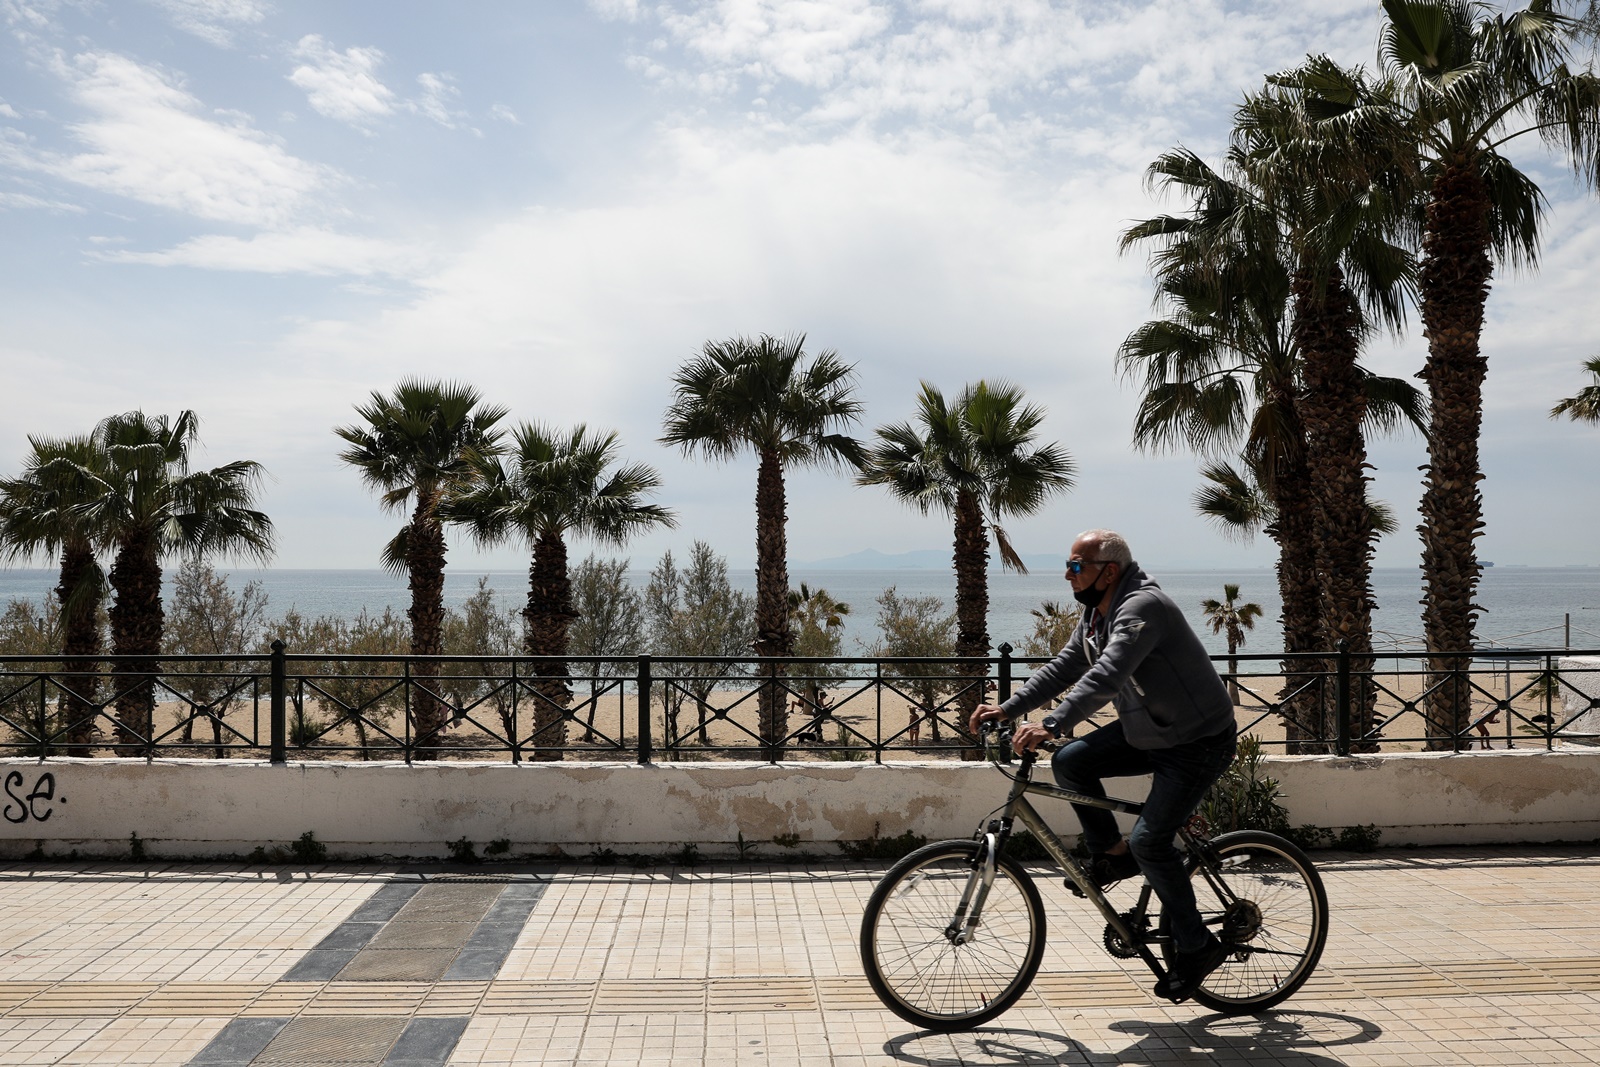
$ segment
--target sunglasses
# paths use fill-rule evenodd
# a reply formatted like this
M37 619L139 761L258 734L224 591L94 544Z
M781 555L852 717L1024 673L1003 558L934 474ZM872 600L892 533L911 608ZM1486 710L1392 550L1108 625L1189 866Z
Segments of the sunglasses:
M1102 566L1108 561L1094 561L1068 560L1065 566L1066 574L1074 576L1081 574L1085 567L1092 566Z

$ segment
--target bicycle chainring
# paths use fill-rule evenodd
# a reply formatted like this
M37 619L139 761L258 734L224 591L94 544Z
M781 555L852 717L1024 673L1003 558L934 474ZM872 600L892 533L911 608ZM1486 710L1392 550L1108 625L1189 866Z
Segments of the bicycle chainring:
M1109 954L1119 959L1131 959L1138 956L1138 947L1125 941L1112 925L1108 923L1104 929L1103 937L1104 945ZM1149 929L1150 923L1148 916L1143 914L1136 914L1132 911L1119 914L1123 922L1134 934L1142 939Z

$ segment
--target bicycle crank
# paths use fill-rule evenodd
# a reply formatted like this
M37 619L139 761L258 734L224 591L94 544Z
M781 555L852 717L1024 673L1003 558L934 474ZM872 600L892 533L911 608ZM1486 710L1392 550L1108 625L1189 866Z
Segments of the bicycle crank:
M1103 939L1104 945L1109 954L1119 959L1130 959L1138 956L1138 945L1131 944L1118 933L1115 927L1108 922L1104 928ZM1126 927L1142 942L1150 927L1150 922L1147 915L1130 911L1118 915Z

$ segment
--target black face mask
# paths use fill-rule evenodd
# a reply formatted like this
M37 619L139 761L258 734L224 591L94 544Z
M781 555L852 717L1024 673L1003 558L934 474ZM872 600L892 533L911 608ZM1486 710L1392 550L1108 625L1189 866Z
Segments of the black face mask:
M1096 588L1096 584L1091 584L1083 589L1073 591L1074 600L1087 607L1097 606L1106 591Z

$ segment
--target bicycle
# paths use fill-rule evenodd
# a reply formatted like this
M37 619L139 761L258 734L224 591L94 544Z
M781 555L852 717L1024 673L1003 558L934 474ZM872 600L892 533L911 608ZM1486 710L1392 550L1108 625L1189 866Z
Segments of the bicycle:
M1025 797L1039 795L1137 816L1143 803L1091 797L1031 781L1038 753L1020 756L1013 775L994 763L1013 783L1007 800L971 839L930 843L897 862L874 889L863 916L859 945L867 978L883 1004L904 1020L930 1030L953 1031L978 1026L1004 1013L1026 993L1042 962L1046 936L1044 907L1033 877L1005 849L1019 820L1063 871L1069 884L1105 917L1104 947L1114 958L1142 960L1160 981L1175 952L1163 916L1151 916L1152 888L1142 882L1135 907L1119 913ZM1201 819L1193 818L1178 834L1203 920L1233 951L1192 996L1203 1006L1232 1016L1263 1011L1292 996L1313 974L1327 935L1328 904L1320 876L1302 850L1278 834L1244 829L1209 838ZM1009 736L1000 731L998 744L1009 745Z

